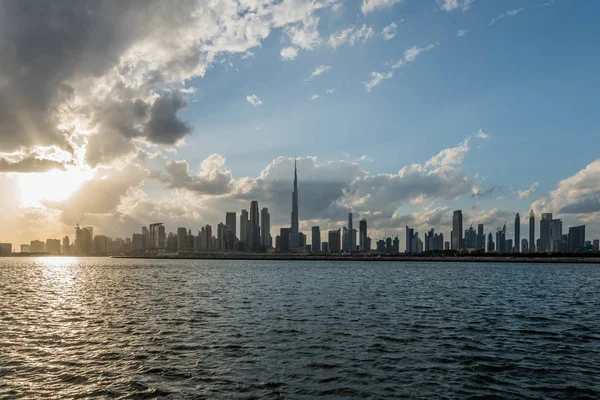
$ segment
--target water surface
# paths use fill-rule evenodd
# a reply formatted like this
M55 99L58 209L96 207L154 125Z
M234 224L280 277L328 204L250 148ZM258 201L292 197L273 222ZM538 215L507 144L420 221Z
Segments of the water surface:
M241 398L458 398L481 397L549 399L600 398L600 267L594 265L480 264L365 262L319 262L179 260L131 260L56 258L0 258L0 398Z

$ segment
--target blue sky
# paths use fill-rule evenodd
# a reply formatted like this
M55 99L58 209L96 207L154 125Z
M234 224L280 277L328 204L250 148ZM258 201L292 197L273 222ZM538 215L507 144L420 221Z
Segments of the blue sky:
M23 99L3 108L6 130L0 129L0 182L21 192L22 203L3 198L0 209L14 211L15 217L4 223L6 234L16 229L24 239L32 230L18 230L24 220L48 227L48 235L64 235L82 214L101 231L120 236L156 219L169 221L169 231L181 225L194 229L221 221L225 212L245 209L253 198L272 210L273 234L290 219L292 159L296 153L300 161L300 215L305 230L317 223L330 230L343 225L348 209L370 216L373 236L390 234L409 224L423 230L434 224L448 234L452 208L467 210L465 225L485 221L490 231L519 212L554 212L569 224L588 223L589 238L600 235L600 189L595 177L600 168L597 116L600 69L598 14L600 3L563 0L284 0L259 0L176 3L171 6L152 0L142 5L100 2L86 4L56 2L58 32L51 15L31 13L31 8L5 5L4 13L18 29L1 30L0 35L21 52L3 52L16 58L0 61L6 77L0 86L0 99ZM48 182L48 190L24 191L27 182ZM51 188L62 182L72 182L59 197ZM33 81L42 92L30 91ZM150 15L152 23L138 20Z
M600 54L593 50L597 45L598 29L592 17L600 6L559 0L546 7L542 2L504 1L476 1L469 11L441 11L434 2L408 1L379 12L361 15L359 2L345 4L337 15L326 9L320 13L319 32L322 37L349 26L368 24L377 32L367 41L332 49L325 44L311 51L301 51L294 61L281 61L279 51L290 42L284 33L273 33L260 47L251 49L255 56L243 59L239 56L225 57L226 62L214 65L204 77L193 79L189 84L198 89L184 115L194 126L195 133L178 154L193 164L216 152L224 155L231 170L236 176L257 175L267 162L279 156L313 155L322 160L354 158L366 155L375 160L368 167L372 173L396 172L403 165L422 162L444 148L453 146L481 128L493 137L465 159L465 168L486 178L482 185L510 185L517 189L525 189L535 182L540 182L539 191L550 191L558 180L570 176L597 157L597 123L594 110L598 107L597 94L591 88L600 86ZM432 43L440 44L368 93L363 86L372 71L386 71L412 46L422 47ZM389 23L397 23L397 35L386 42L379 33ZM331 71L306 82L311 73L319 65L331 66ZM508 11L522 8L522 12L489 25L490 21ZM253 108L244 98L255 93L264 104ZM524 206L512 199L504 206L517 209ZM456 35L461 28L468 32L461 38ZM332 87L336 90L331 95L324 92ZM315 94L321 96L314 101L309 98Z

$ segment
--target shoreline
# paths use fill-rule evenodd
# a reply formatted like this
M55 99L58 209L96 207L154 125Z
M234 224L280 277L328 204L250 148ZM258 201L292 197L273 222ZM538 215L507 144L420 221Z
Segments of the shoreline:
M191 260L242 260L247 261L251 260L262 261L333 261L337 262L341 261L358 262L362 261L375 262L426 262L445 263L468 262L497 263L571 263L600 264L600 257L549 256L545 257L515 257L491 256L487 257L475 256L454 256L450 257L432 256L391 256L387 257L369 256L335 256L281 255L262 255L240 254L236 255L226 254L213 254L208 253L204 254L169 256L146 255L134 256L111 256L111 258L136 259Z

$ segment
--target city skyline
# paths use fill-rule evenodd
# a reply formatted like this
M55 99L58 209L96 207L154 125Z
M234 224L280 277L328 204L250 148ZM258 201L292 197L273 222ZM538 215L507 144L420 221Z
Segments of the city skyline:
M176 233L167 232L163 222L156 222L141 228L141 233L135 233L129 238L112 238L105 235L94 235L94 226L79 226L85 216L81 217L75 227L75 239L71 244L69 236L64 237L62 243L59 239L35 240L19 246L20 253L77 254L84 255L97 254L168 255L185 255L216 251L222 252L269 253L339 253L352 254L377 252L394 255L403 252L407 254L448 251L474 251L492 253L556 253L599 252L600 243L598 239L586 240L586 225L568 227L565 234L561 218L553 218L553 213L542 213L539 230L539 238L535 239L535 211L531 209L529 215L529 238L520 238L521 218L519 212L515 214L512 240L507 233L507 223L497 227L495 242L491 231L486 236L484 223L478 223L476 231L471 223L468 229L463 230L464 223L462 210L454 210L452 214L452 227L448 241L444 241L444 234L433 227L420 237L418 230L405 226L405 248L401 249L399 235L394 235L374 241L368 234L368 222L364 215L360 218L358 231L354 229L353 212L349 212L346 226L327 231L328 242L322 242L320 226L311 226L311 239L299 229L298 176L297 161L295 157L294 164L290 227L281 227L274 241L271 233L270 214L267 206L260 211L257 199L250 202L250 213L245 209L241 210L238 231L236 213L232 211L225 212L225 223L219 222L214 236L210 223L201 228L196 236L189 227L178 227ZM8 255L13 252L12 243L0 243L0 255Z
M58 2L46 12L33 12L37 4L26 1L0 3L0 15L10 15L0 29L0 121L0 242L18 246L36 239L73 237L73 228L83 215L96 234L121 238L155 222L164 222L168 233L184 226L195 231L210 224L215 236L226 212L236 212L237 232L241 209L250 210L250 201L269 209L270 234L274 239L282 228L293 228L290 205L291 177L298 163L298 228L311 242L311 227L319 226L323 243L329 231L346 226L349 213L366 218L373 248L378 239L399 236L403 247L405 225L423 234L433 228L449 242L453 210L462 210L465 221L496 228L507 221L507 237L514 238L514 214L520 214L520 238L529 239L528 213L533 209L539 222L543 213L552 213L566 228L586 225L586 238L600 237L600 162L597 152L596 92L600 55L588 50L596 47L599 29L589 16L600 10L600 3L576 4L562 0L537 4L516 0L502 2L426 0L382 1L268 1L258 4L223 2L223 9L203 1L167 10L160 2L78 5L74 2ZM138 20L137 15L152 17L152 30Z

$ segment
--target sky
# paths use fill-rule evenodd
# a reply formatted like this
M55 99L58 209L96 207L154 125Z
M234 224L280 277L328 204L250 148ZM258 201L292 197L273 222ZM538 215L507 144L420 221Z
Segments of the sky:
M127 238L149 223L164 222L169 233L181 226L195 230L224 221L226 212L248 209L251 199L270 209L273 237L290 222L294 156L298 163L300 226L310 239L310 226L319 225L323 231L346 225L348 211L367 219L372 239L399 235L402 244L405 224L423 233L433 227L449 237L453 209L463 209L465 228L484 222L486 234L506 222L510 239L516 212L520 213L522 238L527 230L529 212L553 212L565 227L586 224L587 241L600 237L600 133L596 117L600 102L600 28L596 22L600 2L561 0L198 0L62 1L0 0L0 242L27 243L31 240L73 236L75 223L94 226L95 233Z

